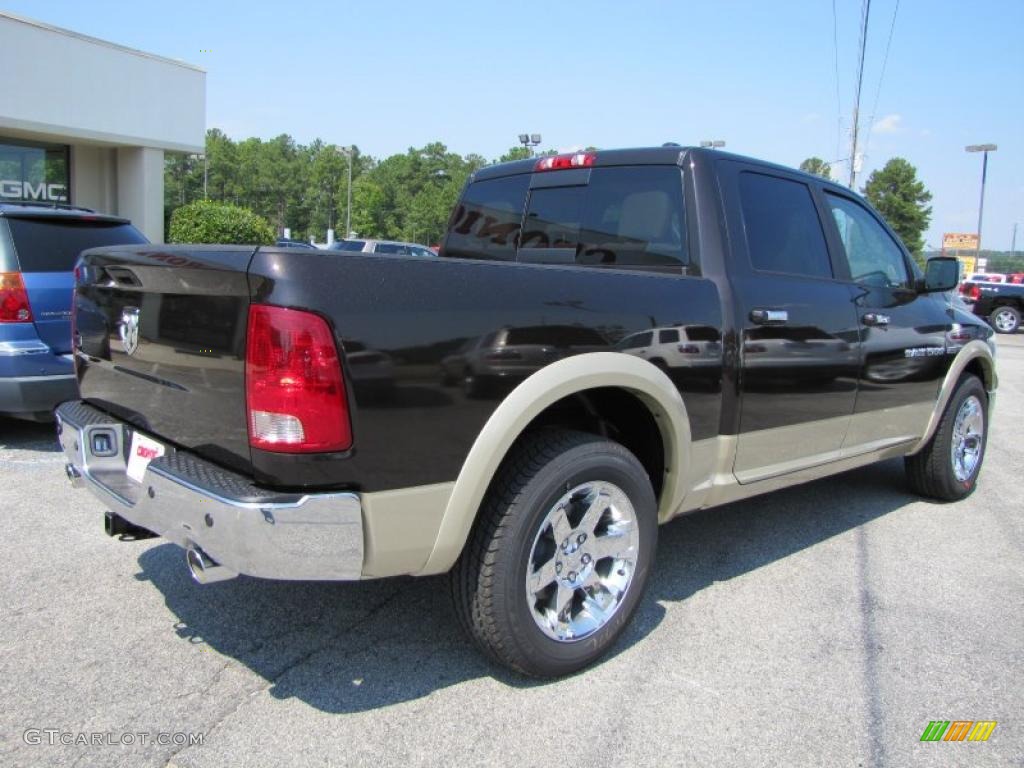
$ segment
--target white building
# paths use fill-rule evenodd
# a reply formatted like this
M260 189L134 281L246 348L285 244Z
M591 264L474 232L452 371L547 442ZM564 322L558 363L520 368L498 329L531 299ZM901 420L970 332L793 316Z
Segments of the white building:
M198 67L107 42L0 11L0 52L7 67L0 77L0 200L40 200L78 205L128 218L154 242L163 242L164 152L204 153L205 129L205 72Z

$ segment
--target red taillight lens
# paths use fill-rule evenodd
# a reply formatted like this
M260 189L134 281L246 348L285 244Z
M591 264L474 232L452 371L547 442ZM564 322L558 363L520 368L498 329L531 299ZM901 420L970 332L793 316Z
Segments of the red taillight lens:
M352 447L352 434L341 364L331 331L324 319L312 313L265 305L250 305L248 320L245 379L249 441L252 447L270 451L293 453L342 451Z
M21 273L17 272L5 272L0 274L0 322L31 322L33 318L27 292Z
M981 294L981 290L979 286L975 284L973 284L966 287L966 288L963 292L964 296L973 300L977 300Z
M678 347L679 352L683 354L700 354L700 349L697 345L691 344L680 344Z
M576 168L590 167L594 165L597 155L593 152L579 152L569 154L546 156L539 159L535 165L534 170L538 172L543 171L558 170Z

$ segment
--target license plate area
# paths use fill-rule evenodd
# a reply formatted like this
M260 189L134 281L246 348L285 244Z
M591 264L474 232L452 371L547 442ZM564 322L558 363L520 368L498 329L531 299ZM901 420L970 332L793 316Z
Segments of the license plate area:
M129 451L126 468L126 474L129 479L137 483L143 483L145 471L151 461L165 454L167 450L164 444L137 431L132 431L128 439Z

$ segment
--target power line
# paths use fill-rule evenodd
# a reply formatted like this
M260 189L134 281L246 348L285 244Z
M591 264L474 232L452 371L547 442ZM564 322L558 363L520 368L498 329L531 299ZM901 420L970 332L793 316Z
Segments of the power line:
M851 148L850 159L850 177L849 186L853 190L855 186L858 130L859 126L859 111L862 88L868 25L870 9L870 0L864 0L860 37L860 50L858 64L858 74L855 93L855 101L853 113Z
M836 155L840 154L841 141L842 135L842 112L839 67L838 34L838 28L836 6L836 0L832 0L833 30L834 64L837 111L837 121L836 134L837 144Z
M869 125L873 125L877 114L877 108L890 50L899 6L899 0L896 0L891 23L887 42L875 97L869 122ZM865 153L866 155L870 146L871 135L870 130L865 144Z

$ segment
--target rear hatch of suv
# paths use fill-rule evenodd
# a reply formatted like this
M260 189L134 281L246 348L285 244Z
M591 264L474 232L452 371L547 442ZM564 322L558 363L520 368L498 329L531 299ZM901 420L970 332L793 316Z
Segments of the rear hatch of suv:
M172 249L123 247L99 248L84 254L77 283L76 306L77 373L82 398L156 438L190 450L221 465L245 472L250 468L245 393L245 360L247 317L250 300L247 269L255 249L251 246L178 246Z
M36 334L56 354L71 353L71 306L74 281L73 272L76 260L82 251L96 246L147 243L146 237L126 220L104 216L28 209L24 212L7 212L3 218L6 222L22 282L26 291Z

